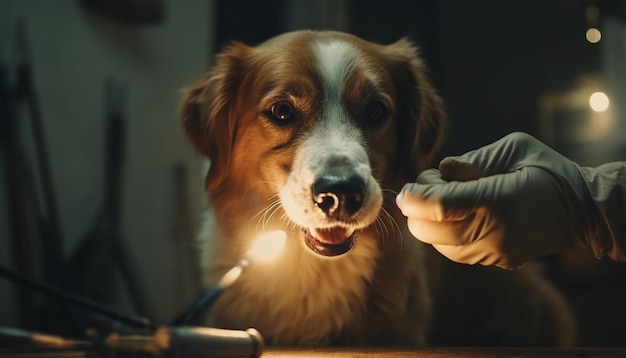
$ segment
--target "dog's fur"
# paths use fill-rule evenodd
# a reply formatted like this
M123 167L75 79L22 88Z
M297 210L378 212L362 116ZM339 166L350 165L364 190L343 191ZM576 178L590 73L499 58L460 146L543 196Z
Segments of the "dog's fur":
M181 112L184 128L193 145L212 161L205 181L210 205L200 237L206 287L211 286L244 255L259 233L280 229L287 233L287 243L279 258L269 263L255 262L211 309L211 325L230 328L256 327L269 343L291 345L425 345L430 331L433 308L449 309L432 303L434 298L445 294L432 284L442 271L427 263L431 250L410 236L395 204L395 196L403 184L412 180L429 164L443 136L444 114L442 103L426 77L415 47L405 39L384 47L344 33L301 31L278 36L254 48L235 42L218 55L216 64L206 75L187 89ZM552 289L529 283L527 290L537 304L501 293L502 300L517 300L524 303L511 305L518 310L528 306L546 308L553 321L534 332L544 337L569 325L567 312L559 312L562 302ZM494 290L515 287L519 274L494 280ZM546 344L567 342L569 331L547 340ZM439 323L446 322L445 314L435 314ZM533 317L519 317L530 322ZM542 344L537 339L529 344ZM501 343L517 343L510 339ZM472 292L475 297L487 296Z

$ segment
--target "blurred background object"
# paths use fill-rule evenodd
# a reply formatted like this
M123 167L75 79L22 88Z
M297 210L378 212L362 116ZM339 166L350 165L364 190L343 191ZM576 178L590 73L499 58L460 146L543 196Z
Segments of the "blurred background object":
M450 125L440 156L459 154L494 141L513 131L524 131L534 135L580 164L592 166L626 158L626 0L476 0L386 0L262 0L119 0L111 1L85 0L31 1L9 0L0 2L0 63L2 70L2 95L0 191L0 262L43 280L54 280L49 269L56 259L66 265L86 237L93 236L94 221L111 195L106 188L106 81L112 77L123 84L127 95L124 105L124 163L115 212L116 234L134 267L132 271L157 323L169 320L197 296L198 276L193 240L199 221L202 204L203 160L188 145L178 124L179 90L207 71L217 50L234 39L253 45L282 32L304 28L343 30L383 44L407 36L419 44L434 83L446 103ZM626 345L626 264L594 259L590 253L575 250L543 260L547 272L569 299L580 321L581 345ZM26 328L41 328L47 317L31 309L42 307L42 300L0 279L0 323ZM39 107L40 136L27 105L9 106L19 82L16 69L22 60L17 39L18 22L23 22L32 87ZM110 284L103 301L131 313L137 310L121 269L108 269ZM46 231L59 238L57 255L44 248ZM48 174L37 165L41 152L36 145L43 145L49 166ZM58 224L53 230L40 230L42 216ZM43 205L46 181L51 186L52 206ZM19 313L21 305L32 308Z
M124 280L131 273L141 285L141 295L154 306L154 321L168 321L196 296L193 270L196 260L191 249L195 223L199 222L203 180L199 164L200 159L186 143L177 119L179 91L208 68L214 35L212 23L213 5L206 1L143 1L162 14L147 21L136 8L135 21L120 18L116 13L79 0L64 0L56 2L4 1L0 3L0 59L7 76L7 93L20 83L12 64L18 62L17 23L24 23L33 88L39 101L43 134L57 206L59 233L63 239L60 258L65 267L84 241L99 242L101 248L123 247L123 250L100 251L98 255L82 256L83 264L72 267L71 274L86 278L81 290L88 284L105 295L106 303L122 311L135 312L134 296ZM27 228L30 234L30 272L36 278L47 282L49 268L42 258L46 253L41 244L47 241L38 233L35 191L44 179L36 169L35 135L28 111L22 106L14 110L14 134L19 136L23 171L33 178L21 201L28 203L22 223L12 221L13 213L8 205L9 190L8 183L16 173L1 168L0 176L0 263L15 268L12 243L24 242L25 237L14 237L12 227ZM27 328L46 328L40 312L33 312L41 321L23 322L17 313L22 302L13 284L0 279L0 322ZM107 282L87 282L96 274L109 276ZM134 268L126 271L118 262L130 262ZM111 1L123 10L129 1ZM43 299L35 294L34 303L38 306ZM129 260L122 260L120 253L126 254ZM86 240L100 235L99 240Z

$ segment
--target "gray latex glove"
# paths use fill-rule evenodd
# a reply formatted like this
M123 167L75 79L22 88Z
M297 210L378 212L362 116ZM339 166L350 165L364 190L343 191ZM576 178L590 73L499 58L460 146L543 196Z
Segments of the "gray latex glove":
M441 161L439 170L431 169L422 172L415 183L406 184L397 198L397 203L403 214L408 217L408 226L412 234L421 241L431 244L445 256L456 262L471 264L494 265L508 269L519 267L528 260L565 250L577 244L592 249L597 258L606 254L616 260L626 260L624 251L626 236L626 162L611 163L595 168L582 168L526 133L513 133L496 142L458 157L448 157Z

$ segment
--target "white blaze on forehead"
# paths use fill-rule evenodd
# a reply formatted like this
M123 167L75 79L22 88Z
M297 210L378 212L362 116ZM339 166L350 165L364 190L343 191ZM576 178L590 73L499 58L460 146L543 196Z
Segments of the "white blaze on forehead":
M304 146L308 148L307 153L318 160L327 157L328 153L341 154L352 156L357 163L368 163L367 157L362 147L363 138L361 133L348 118L347 114L342 105L342 94L348 78L356 69L359 64L359 50L351 43L339 40L329 40L316 43L313 50L317 61L317 65L324 85L324 96L323 107L314 129L305 142Z
M312 135L312 137L320 136L324 138L326 145L331 147L340 148L350 142L348 138L356 136L358 139L359 135L348 123L347 116L343 108L341 99L343 90L348 77L354 70L358 57L358 49L352 44L348 42L339 40L317 41L313 49L324 88L324 96L323 107L316 128L317 135Z
M351 43L337 40L326 42L319 42L315 44L314 51L322 78L325 85L326 95L327 100L338 99L343 89L343 85L354 66L357 57L357 50Z

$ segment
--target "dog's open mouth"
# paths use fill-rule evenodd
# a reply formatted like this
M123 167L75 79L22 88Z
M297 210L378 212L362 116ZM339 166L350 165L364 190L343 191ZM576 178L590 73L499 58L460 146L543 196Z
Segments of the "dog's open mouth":
M327 256L338 256L347 253L354 246L355 240L355 232L356 231L341 227L332 227L334 228L317 229L315 228L305 229L305 243L312 251L320 255Z

